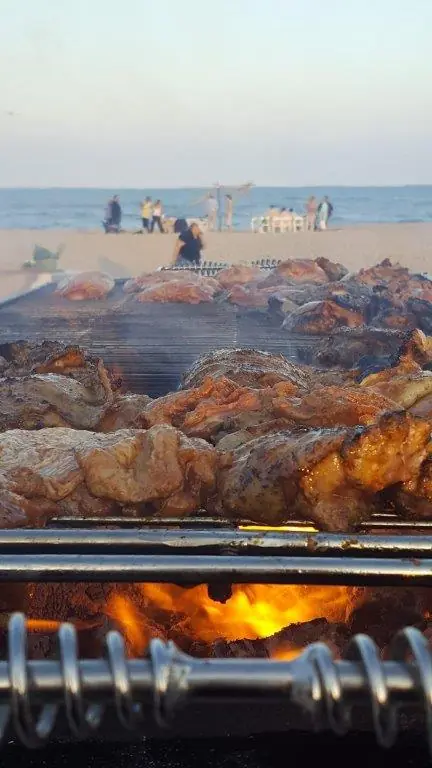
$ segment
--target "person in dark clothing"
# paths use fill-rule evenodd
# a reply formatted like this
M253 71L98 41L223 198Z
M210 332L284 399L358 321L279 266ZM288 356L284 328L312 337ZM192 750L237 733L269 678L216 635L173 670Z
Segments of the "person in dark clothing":
M178 239L176 242L173 259L174 264L179 265L195 264L199 266L201 259L201 252L204 247L201 230L199 228L198 224L193 223L186 231L180 234Z
M105 220L103 221L103 225L106 233L118 232L120 231L122 215L122 210L120 205L118 196L113 196L108 202L106 212Z
M174 225L173 230L175 234L181 234L185 232L188 228L188 225L186 219L182 218L177 218L174 223Z

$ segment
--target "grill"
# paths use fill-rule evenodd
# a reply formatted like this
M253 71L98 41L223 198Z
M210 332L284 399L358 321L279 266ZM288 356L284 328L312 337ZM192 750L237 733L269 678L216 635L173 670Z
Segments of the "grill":
M273 727L283 731L312 727L342 734L353 728L372 728L381 746L392 746L400 728L418 728L420 712L430 744L432 737L432 655L421 632L409 627L394 637L389 658L382 662L374 642L364 634L353 638L342 661L334 661L325 644L311 644L298 659L288 662L253 659L195 659L179 651L172 643L152 640L145 659L127 659L120 633L108 633L103 658L79 659L75 629L69 624L62 625L57 636L59 660L40 661L27 659L25 618L17 613L9 623L7 659L0 662L1 727L4 734L12 732L27 747L39 746L58 732L76 740L97 735L107 738L176 733L195 735L220 735L233 730L232 721L242 710L246 719L239 731L250 733L264 729L257 716L264 701L268 702ZM164 582L182 584L203 582L306 584L407 585L430 586L432 579L431 536L422 535L432 523L410 524L410 535L394 535L403 525L385 515L375 517L359 534L345 535L312 532L299 522L296 532L280 531L235 530L202 517L191 523L142 521L115 518L102 521L55 519L52 529L1 531L0 536L0 580L9 581ZM376 526L387 532L378 536L368 531Z
M381 746L394 745L399 730L424 731L432 748L432 655L424 635L410 626L394 637L388 658L383 661L372 639L362 634L353 638L342 660L335 661L325 644L312 644L294 662L253 659L194 659L171 644L152 639L145 658L127 659L123 639L117 631L108 633L103 657L92 659L79 658L76 630L66 623L57 631L57 657L41 661L28 658L25 616L16 613L9 622L7 646L0 664L0 738L17 740L28 747L42 746L50 739L128 739L147 736L240 736L269 731L329 730L340 736L354 729L372 730ZM432 521L401 521L389 513L374 516L351 535L317 533L309 523L293 522L288 530L262 531L245 520L239 530L202 512L188 521L126 518L58 518L45 530L0 530L0 582L155 582L184 585L245 583L431 587L432 581ZM2 339L59 339L85 347L122 367L129 388L161 395L198 355L220 346L246 346L238 313L231 307L127 306L119 280L112 296L95 307L85 302L72 310L53 296L52 285L0 306ZM266 349L298 357L300 341L266 333ZM183 338L166 351L165 344L175 324ZM184 339L192 326L194 330L185 354ZM156 329L149 342L148 328ZM221 265L204 267L217 270Z

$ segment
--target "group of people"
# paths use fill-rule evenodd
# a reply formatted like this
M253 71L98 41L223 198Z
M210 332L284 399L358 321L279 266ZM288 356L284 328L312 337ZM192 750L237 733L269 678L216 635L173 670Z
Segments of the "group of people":
M209 194L205 202L208 231L213 231L217 229L218 223L219 204L217 199L214 194ZM224 228L231 231L233 226L233 198L231 194L226 194L224 200L225 201L223 213L223 222Z
M150 197L146 197L141 206L142 232L152 233L157 226L161 234L165 232L163 221L163 206L161 200L152 201ZM118 196L114 195L107 203L104 219L102 223L106 233L121 232L122 210Z
M333 206L327 195L319 202L316 197L312 195L307 200L305 206L305 217L306 229L310 231L321 231L327 229L328 224L333 212ZM288 209L284 208L278 208L272 205L266 213L265 216L271 220L275 218L293 222L297 218L302 216L302 214L297 214L293 208Z
M156 225L161 233L165 233L163 221L163 206L161 200L159 199L153 202L151 198L147 196L141 205L142 232L153 233Z

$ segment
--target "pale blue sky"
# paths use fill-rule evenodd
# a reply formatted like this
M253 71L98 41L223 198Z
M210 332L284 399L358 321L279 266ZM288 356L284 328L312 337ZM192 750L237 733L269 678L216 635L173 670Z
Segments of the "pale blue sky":
M217 0L15 0L0 0L0 186L150 186L204 185L218 180L232 184L250 179L267 185L432 183L432 0Z

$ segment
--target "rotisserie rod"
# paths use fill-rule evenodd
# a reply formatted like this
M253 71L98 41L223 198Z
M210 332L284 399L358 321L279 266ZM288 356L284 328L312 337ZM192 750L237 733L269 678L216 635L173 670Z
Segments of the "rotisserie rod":
M414 628L406 628L394 637L387 661L381 661L377 647L368 636L358 635L352 639L342 661L334 661L328 648L320 643L311 644L295 661L265 661L256 659L198 660L180 652L172 642L151 641L145 658L127 660L122 636L115 631L107 634L105 658L88 660L79 658L76 631L71 624L63 624L57 634L59 660L37 661L28 659L25 616L16 613L9 622L7 659L0 662L0 700L1 704L0 739L12 727L19 740L28 747L39 747L48 741L54 730L60 714L65 714L70 733L75 738L86 738L103 730L105 710L113 706L119 725L142 736L151 720L169 733L169 727L178 712L198 700L204 713L211 703L218 702L238 715L240 706L259 701L279 702L286 710L289 730L288 714L294 711L307 716L306 720L316 728L328 728L340 736L357 726L359 706L372 715L372 727L381 746L392 747L398 734L400 707L423 712L429 748L432 742L432 653L425 638Z

